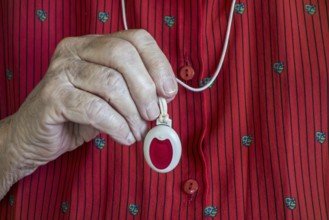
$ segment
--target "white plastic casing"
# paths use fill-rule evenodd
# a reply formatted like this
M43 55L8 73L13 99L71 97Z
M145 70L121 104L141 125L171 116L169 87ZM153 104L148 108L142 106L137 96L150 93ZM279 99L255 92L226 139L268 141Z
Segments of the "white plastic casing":
M180 140L176 132L170 127L166 125L160 124L150 130L146 136L144 140L144 145L143 149L144 153L144 157L149 166L154 170L160 173L166 173L171 171L176 167L180 160L182 151L181 144ZM172 149L172 158L170 163L167 167L163 169L159 169L152 163L150 153L150 147L151 143L155 138L161 141L168 140L170 141Z

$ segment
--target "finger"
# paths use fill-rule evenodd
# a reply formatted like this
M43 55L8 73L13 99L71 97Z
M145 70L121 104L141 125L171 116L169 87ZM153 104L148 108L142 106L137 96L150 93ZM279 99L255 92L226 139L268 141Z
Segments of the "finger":
M71 151L75 150L75 149L83 144L83 143L88 142L95 138L96 136L100 134L100 131L97 129L89 125L80 124L76 124L74 125L78 128L76 129L75 130L75 135L77 138L75 139L75 143L70 146L68 150Z
M127 32L119 32L112 34L113 37L117 37L129 41L137 50L142 59L145 66L156 85L157 92L159 96L166 98L168 100L172 100L178 91L178 87L173 70L168 60L165 55L159 47L155 40L147 31L143 30L130 30Z
M133 100L130 95L127 85L121 74L114 70L106 67L91 63L79 60L70 63L69 71L66 71L69 81L76 87L83 90L96 95L102 98L106 101L119 113L124 117L133 133L136 140L140 141L144 137L147 130L147 124L141 117Z
M129 42L123 39L110 37L101 37L94 39L82 50L78 50L78 54L80 58L86 61L109 67L116 70L122 74L129 89L131 95L142 117L147 120L153 120L158 117L160 112L157 103L157 98L156 87L143 62L136 48Z
M56 108L57 109L57 113L55 117L56 122L62 122L69 121L74 122L79 124L90 125L96 129L106 133L119 143L126 145L130 145L136 141L127 123L123 117L117 112L106 102L101 98L84 91L75 88L70 86L65 87L60 89L60 94L56 93L52 94L56 97L62 97L61 100Z

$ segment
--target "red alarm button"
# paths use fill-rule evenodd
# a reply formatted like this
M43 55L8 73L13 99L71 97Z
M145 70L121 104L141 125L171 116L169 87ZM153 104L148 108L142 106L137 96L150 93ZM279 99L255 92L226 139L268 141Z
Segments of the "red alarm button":
M150 158L154 166L158 169L163 169L167 168L170 164L172 160L173 156L173 151L172 146L169 140L168 139L162 140L160 140L156 138L155 138L151 141L150 148Z
M144 157L148 165L155 171L162 173L167 173L174 169L177 165L181 157L181 153L182 149L180 140L177 134L170 126L162 124L158 124L158 125L151 129L147 134L144 140L143 149Z
M187 81L193 79L195 73L193 68L190 66L185 66L181 68L180 71L180 75L182 79Z
M184 184L184 192L189 195L195 195L197 193L198 189L198 185L197 181L193 179L191 179L187 180Z

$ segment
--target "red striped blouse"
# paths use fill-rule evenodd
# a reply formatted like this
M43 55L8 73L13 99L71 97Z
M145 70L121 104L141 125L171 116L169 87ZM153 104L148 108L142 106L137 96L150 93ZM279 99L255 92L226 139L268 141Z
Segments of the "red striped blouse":
M236 4L228 52L220 75L210 88L201 93L192 93L181 87L177 96L168 106L173 125L182 140L182 159L175 170L166 174L160 174L151 170L144 160L141 142L129 147L122 147L103 134L72 152L66 153L56 160L40 168L14 185L0 204L0 219L208 219L329 219L329 149L328 145L329 71L329 4L327 0L239 0ZM44 75L57 43L64 37L91 34L104 34L123 30L120 0L1 0L0 5L0 117L4 118L16 112L27 96ZM168 58L176 74L183 66L190 65L195 71L194 78L186 83L197 88L208 81L216 68L222 50L231 0L126 0L127 21L130 28L143 28L151 33ZM197 192L193 197L184 193L184 183L190 178L198 184Z

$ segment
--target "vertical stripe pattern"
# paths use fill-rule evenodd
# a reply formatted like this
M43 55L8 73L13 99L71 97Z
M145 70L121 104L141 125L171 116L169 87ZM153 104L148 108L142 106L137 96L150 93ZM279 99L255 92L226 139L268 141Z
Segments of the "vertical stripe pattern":
M329 152L328 141L329 75L329 3L325 0L249 0L236 2L228 51L220 75L210 88L201 93L191 93L180 86L178 95L168 106L174 128L180 136L182 144L182 158L176 169L166 175L153 172L144 161L142 143L137 143L129 147L123 147L104 134L98 136L102 146L94 140L36 170L33 174L16 183L0 204L0 219L207 219L329 219ZM70 0L66 1L18 0L1 0L0 5L0 119L15 113L35 86L42 80L58 42L65 37L92 34L109 34L123 29L120 0ZM207 81L212 76L221 55L229 15L230 1L208 0L126 0L127 21L130 29L146 29L154 38L167 57L178 77L179 69L189 64L195 71L195 77L186 83L195 87ZM183 186L187 179L197 180L198 192L193 198L184 193Z

